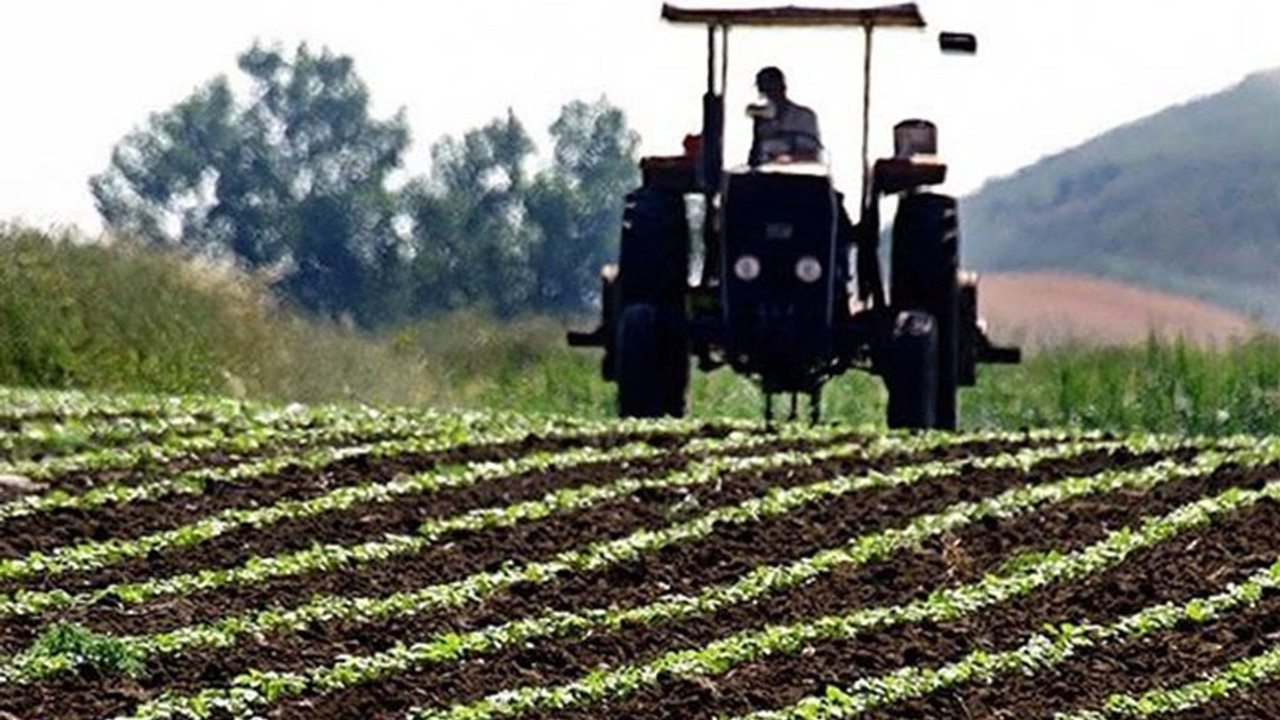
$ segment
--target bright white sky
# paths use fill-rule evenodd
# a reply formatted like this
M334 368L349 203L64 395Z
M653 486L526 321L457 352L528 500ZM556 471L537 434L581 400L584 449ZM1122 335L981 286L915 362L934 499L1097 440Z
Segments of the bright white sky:
M429 146L442 135L476 127L512 108L540 142L563 102L605 96L626 111L648 154L678 153L684 133L697 131L704 72L705 33L699 29L669 26L658 19L661 0L223 0L215 4L161 0L42 0L3 3L0 13L0 220L21 220L41 226L76 224L92 233L100 229L86 178L106 168L112 146L152 112L166 109L218 73L236 75L235 57L256 39L282 42L290 51L301 40L351 56L372 91L377 117L406 107L415 141L406 168L413 174L427 172ZM1233 84L1252 71L1280 66L1280 2L1260 0L921 0L929 31L877 35L873 138L880 155L890 150L892 122L905 117L926 116L940 125L940 152L952 165L951 192L961 193L1127 121ZM753 97L753 72L764 64L778 64L787 72L793 98L817 110L838 177L855 193L858 168L861 38L857 32L741 29L732 34L729 110L731 160L745 156L747 121L740 111ZM938 55L936 30L975 31L981 44L977 58ZM686 0L689 6L785 4Z

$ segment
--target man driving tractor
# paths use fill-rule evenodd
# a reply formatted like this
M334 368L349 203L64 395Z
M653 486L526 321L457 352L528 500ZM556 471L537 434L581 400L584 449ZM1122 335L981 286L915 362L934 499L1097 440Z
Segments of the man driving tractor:
M753 166L780 159L811 161L818 160L822 147L816 114L809 108L793 102L787 97L785 76L779 68L771 66L761 69L756 76L756 86L766 102L752 105L747 110L754 121L753 141L748 162Z

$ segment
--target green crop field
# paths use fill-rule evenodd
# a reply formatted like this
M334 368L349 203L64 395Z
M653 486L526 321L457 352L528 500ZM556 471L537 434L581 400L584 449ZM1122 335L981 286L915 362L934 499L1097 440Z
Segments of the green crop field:
M744 420L623 422L502 413L261 404L211 398L0 390L0 718L397 718L419 720L511 718L1006 718L1271 717L1280 712L1280 442L1269 438L1034 430L904 435L842 425L782 427L771 434Z

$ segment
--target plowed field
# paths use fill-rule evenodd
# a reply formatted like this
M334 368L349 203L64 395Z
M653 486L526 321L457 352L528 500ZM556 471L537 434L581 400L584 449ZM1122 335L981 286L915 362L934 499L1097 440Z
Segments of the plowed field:
M765 718L1280 718L1280 441L1263 438L1122 437L1046 431L975 435L885 435L838 427L762 429L748 424L703 422L593 423L480 414L261 406L202 399L106 398L0 389L0 718L402 718L415 720Z

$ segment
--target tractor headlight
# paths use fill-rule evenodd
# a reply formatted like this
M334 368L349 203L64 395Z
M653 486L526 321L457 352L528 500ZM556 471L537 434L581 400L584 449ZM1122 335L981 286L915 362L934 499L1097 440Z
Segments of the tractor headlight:
M823 272L822 264L815 258L811 256L806 256L798 260L795 267L795 273L797 278L801 281L807 283L814 283L818 281L822 278Z
M734 273L740 280L749 282L758 278L761 271L761 263L757 257L750 255L742 255L736 261L734 265Z

